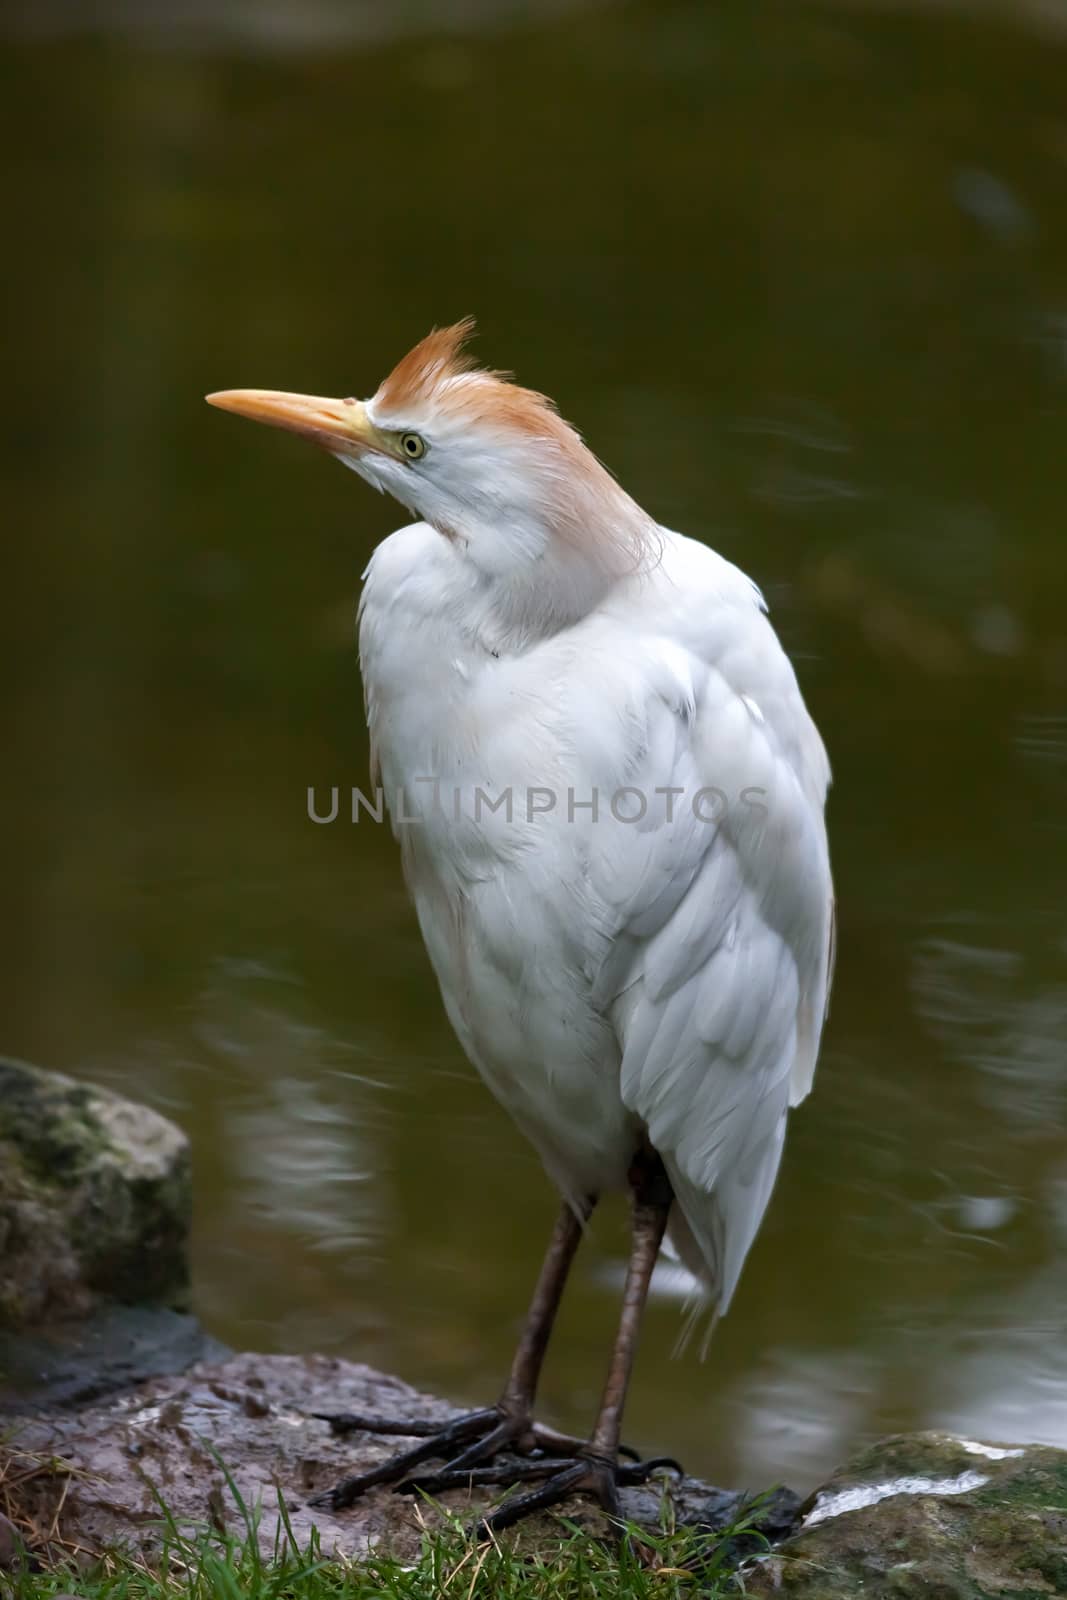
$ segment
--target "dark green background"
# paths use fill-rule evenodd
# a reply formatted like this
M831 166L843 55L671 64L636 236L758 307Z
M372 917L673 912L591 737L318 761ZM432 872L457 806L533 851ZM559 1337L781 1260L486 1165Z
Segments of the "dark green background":
M3 545L0 1047L148 1097L189 1127L197 1161L197 1305L212 1331L237 1344L346 1352L466 1399L494 1394L554 1204L534 1158L475 1080L449 1035L385 829L307 821L306 787L363 783L366 753L351 623L366 555L402 515L314 451L207 410L203 391L246 384L364 395L430 325L476 312L484 357L551 393L649 511L737 559L763 586L835 762L831 823L841 927L836 997L814 1098L794 1120L780 1188L708 1364L668 1359L681 1319L667 1294L650 1311L627 1434L729 1484L810 1483L867 1432L946 1423L989 1436L1066 1438L1067 1023L1067 625L1064 620L1067 375L1067 17L1010 10L696 3L453 7L271 3L179 7L27 5L8 14L0 44L8 330L2 395ZM584 1429L595 1401L624 1243L621 1208L607 1211L581 1263L545 1386L546 1411Z

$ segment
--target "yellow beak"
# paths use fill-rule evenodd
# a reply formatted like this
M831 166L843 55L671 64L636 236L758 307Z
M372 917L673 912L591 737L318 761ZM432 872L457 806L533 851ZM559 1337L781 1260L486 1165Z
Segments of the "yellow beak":
M366 449L383 450L382 440L368 419L364 406L355 399L336 399L267 390L241 389L213 393L205 397L209 404L252 420L291 431L309 439L331 451L342 451Z

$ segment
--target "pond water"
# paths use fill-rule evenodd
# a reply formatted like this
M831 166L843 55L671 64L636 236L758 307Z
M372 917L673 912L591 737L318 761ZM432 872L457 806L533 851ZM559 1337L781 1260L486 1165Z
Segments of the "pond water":
M238 1346L345 1353L471 1402L496 1393L555 1205L535 1158L469 1070L446 1025L386 828L309 822L307 788L363 783L367 758L352 626L362 567L400 512L312 450L207 410L204 391L245 384L363 395L431 324L477 312L484 356L550 392L650 511L735 558L762 584L835 762L830 827L841 913L836 995L814 1096L794 1118L782 1177L738 1294L706 1360L670 1358L681 1317L667 1274L648 1315L626 1434L727 1485L811 1484L860 1440L890 1430L946 1425L986 1438L1067 1440L1067 1063L1067 620L1067 455L1067 31L1058 8L767 5L473 5L447 30L436 8L274 4L195 7L26 5L3 25L0 84L19 133L4 151L11 327L4 394L3 727L0 1048L148 1098L188 1128L196 1149L196 1307L212 1332ZM600 1216L577 1271L544 1384L544 1410L561 1425L586 1429L596 1400L625 1244L622 1206Z

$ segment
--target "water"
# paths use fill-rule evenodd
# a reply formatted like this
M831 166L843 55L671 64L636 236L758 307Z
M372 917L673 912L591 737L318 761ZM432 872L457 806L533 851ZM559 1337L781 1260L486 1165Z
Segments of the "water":
M1067 1254L1067 925L1067 625L1064 620L1067 381L1067 123L1061 10L1002 20L994 10L631 5L478 8L446 31L427 6L383 8L188 8L175 29L163 7L25 7L0 41L0 82L18 134L4 146L10 329L4 404L3 695L8 764L2 804L1 1048L147 1097L189 1128L196 1152L196 1304L211 1330L236 1345L345 1352L472 1402L495 1394L555 1205L534 1158L470 1073L448 1032L384 828L308 822L306 787L360 784L367 761L351 626L363 563L399 512L314 451L208 411L204 391L247 384L364 395L428 326L476 311L486 358L549 390L648 509L740 561L762 584L835 760L831 819L841 927L836 997L814 1097L794 1119L782 1178L738 1295L705 1364L669 1359L680 1317L668 1278L650 1311L626 1432L726 1484L813 1483L858 1441L887 1430L946 1424L980 1437L1067 1441L1067 1361L1062 1290ZM545 1381L544 1411L583 1430L596 1400L625 1240L622 1208L608 1209L581 1259Z

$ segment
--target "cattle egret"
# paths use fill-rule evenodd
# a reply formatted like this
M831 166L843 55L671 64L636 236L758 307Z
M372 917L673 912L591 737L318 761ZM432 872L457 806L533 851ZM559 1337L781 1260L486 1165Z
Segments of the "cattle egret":
M811 1087L831 978L833 901L823 809L830 773L824 747L753 581L708 547L659 525L619 485L547 399L473 363L465 349L470 320L424 337L366 402L257 390L218 392L210 404L309 437L418 518L380 543L367 566L359 614L359 646L374 770L399 840L402 866L450 1022L472 1063L536 1149L563 1202L508 1379L497 1405L465 1416L320 1497L338 1510L374 1484L539 1483L506 1499L479 1527L494 1529L581 1490L618 1516L618 1486L648 1469L620 1461L620 1423L644 1302L664 1234L702 1286L711 1311L725 1312L772 1192L789 1112ZM582 1444L533 1422L536 1387L568 1269L597 1197L621 1189L632 1196L632 1245L618 1329L594 1431ZM412 1435L411 1423L338 1415L334 1428ZM446 1463L429 1477L415 1471L430 1460Z

